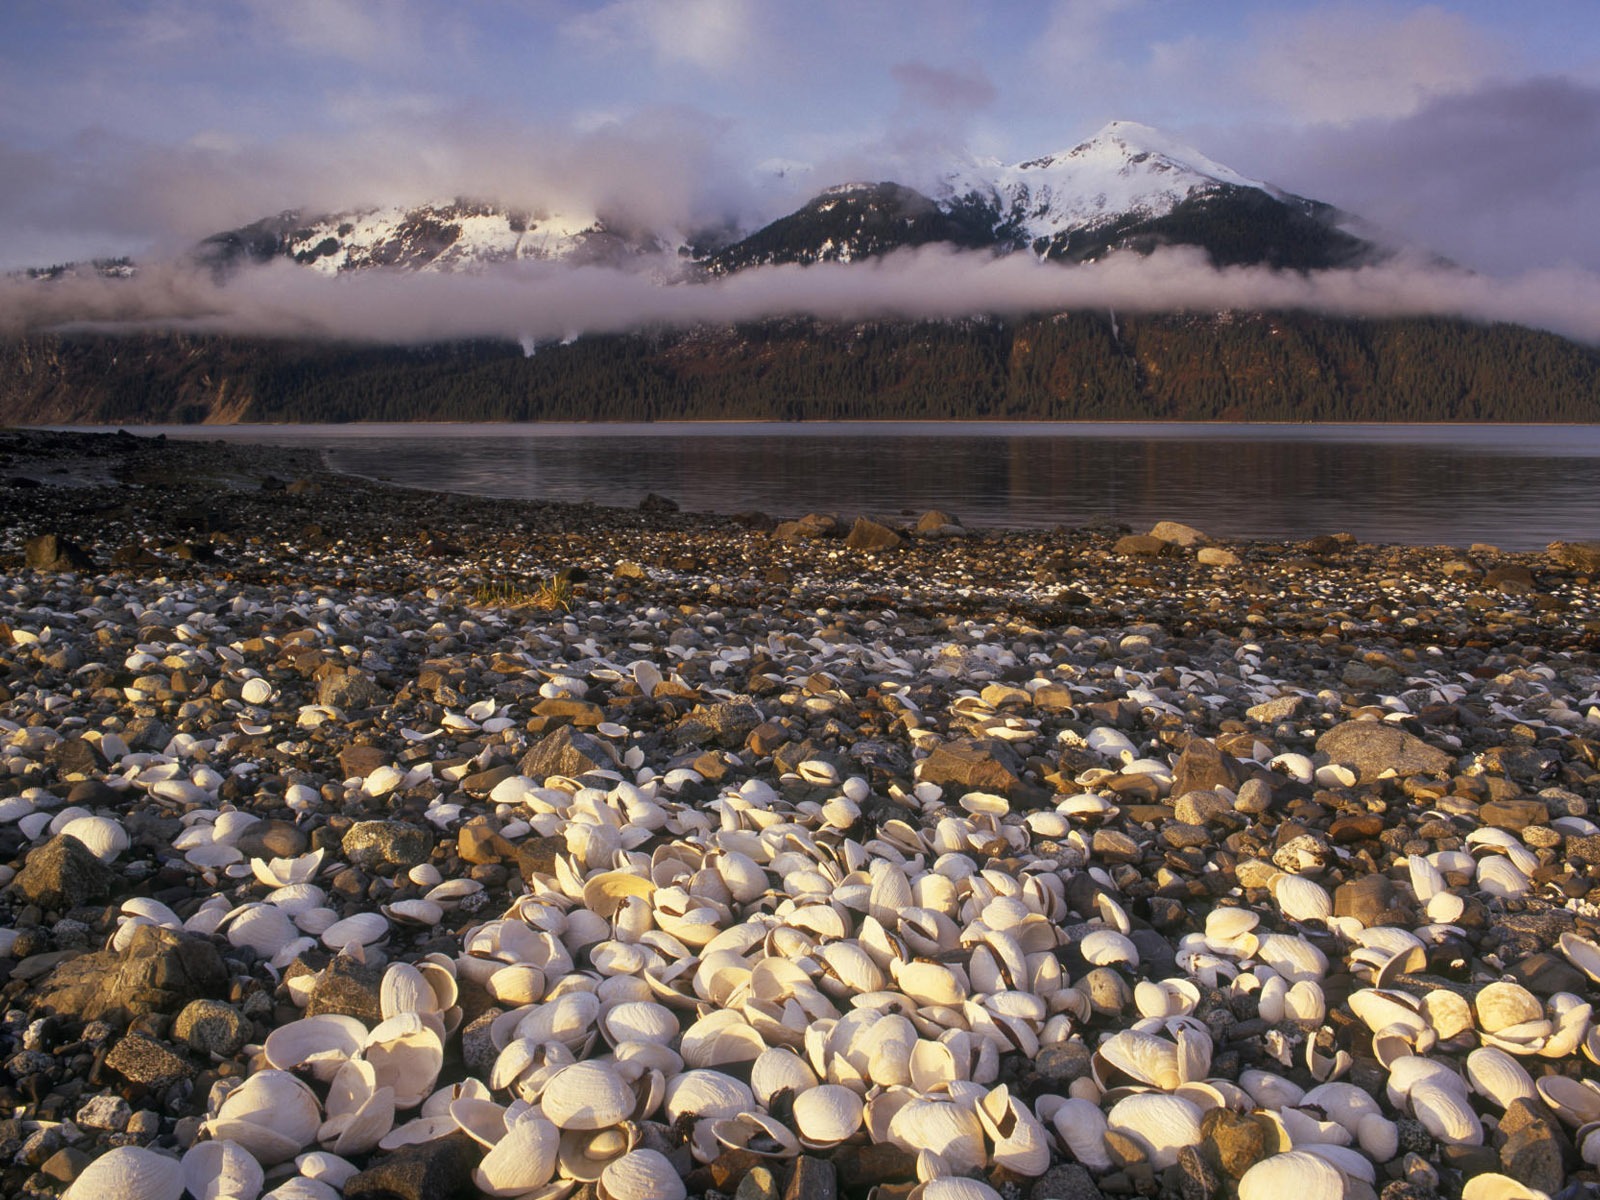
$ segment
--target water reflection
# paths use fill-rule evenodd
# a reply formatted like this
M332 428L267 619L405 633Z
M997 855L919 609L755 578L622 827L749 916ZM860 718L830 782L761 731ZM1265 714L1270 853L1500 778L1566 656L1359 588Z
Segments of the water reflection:
M1453 545L1488 542L1508 548L1535 548L1551 540L1600 537L1600 429L1593 427L1437 427L934 425L877 424L860 426L383 426L232 428L225 437L324 448L335 468L418 487L488 495L633 505L650 491L670 496L687 509L726 512L758 510L787 516L818 508L889 515L942 507L971 525L1045 527L1111 520L1141 528L1162 518L1183 519L1225 537L1291 538L1344 529L1363 539ZM218 436L218 430L168 430L175 436Z

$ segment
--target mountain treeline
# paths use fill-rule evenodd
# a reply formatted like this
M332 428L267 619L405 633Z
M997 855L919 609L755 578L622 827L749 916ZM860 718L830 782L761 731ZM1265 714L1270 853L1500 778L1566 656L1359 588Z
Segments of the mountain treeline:
M481 342L409 347L177 335L49 335L0 343L0 421L6 424L420 421L562 421L918 419L1388 421L1600 421L1600 351L1527 328L1440 319L1336 319L1308 314L1126 315L1101 311L1009 320L832 324L806 320L595 337L541 347L530 357L513 343Z

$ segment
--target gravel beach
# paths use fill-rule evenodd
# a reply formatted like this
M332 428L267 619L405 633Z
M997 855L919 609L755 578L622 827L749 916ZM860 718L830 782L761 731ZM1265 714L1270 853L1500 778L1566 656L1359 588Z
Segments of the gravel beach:
M1335 530L1304 543L1220 542L1173 519L1149 530L966 531L955 514L688 514L655 496L634 510L409 492L328 473L314 455L221 442L0 430L0 1195L146 1199L508 1196L782 1200L1092 1200L1094 1196L1331 1200L1600 1195L1600 654L1600 542L1527 553L1361 544Z

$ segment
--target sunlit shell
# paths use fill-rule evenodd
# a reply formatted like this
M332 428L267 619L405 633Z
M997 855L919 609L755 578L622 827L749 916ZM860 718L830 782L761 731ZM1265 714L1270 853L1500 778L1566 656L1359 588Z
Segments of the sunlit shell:
M206 1141L195 1145L184 1154L182 1164L184 1186L196 1200L235 1200L259 1195L263 1185L263 1171L258 1162L242 1147L232 1141ZM113 1192L107 1195L121 1195Z
M473 1183L489 1197L516 1197L546 1184L554 1175L558 1158L559 1132L555 1125L540 1116L530 1115L518 1121L490 1150L473 1172Z
M1150 1084L1168 1091L1184 1081L1180 1078L1178 1049L1175 1043L1149 1033L1127 1028L1103 1041L1093 1057L1094 1075L1102 1087L1114 1086L1118 1074L1142 1084Z
M1115 930L1099 929L1086 934L1077 945L1085 961L1095 966L1108 966L1119 965L1132 968L1139 966L1139 954L1132 940Z
M668 1121L674 1123L687 1113L701 1117L724 1118L732 1117L755 1107L755 1098L749 1086L730 1076L712 1070L691 1070L669 1081L665 1097L665 1111Z
M73 837L83 844L91 853L103 863L110 864L130 845L129 835L120 823L110 818L97 816L85 816L69 821L59 830L60 834Z
M1485 1172L1476 1175L1466 1181L1462 1189L1462 1200L1550 1200L1547 1193L1530 1187L1508 1176L1493 1172Z
M227 922L226 934L231 944L240 947L247 947L263 958L271 958L300 935L290 917L275 905L257 904L241 911Z
M1332 915L1332 898L1321 885L1300 875L1285 873L1275 877L1272 888L1274 896L1284 917L1292 921L1324 921Z
M594 1130L563 1130L558 1149L558 1170L562 1177L583 1182L596 1182L607 1166L636 1147L638 1139L638 1128L630 1124Z
M376 1070L378 1086L394 1088L396 1108L403 1111L417 1106L432 1092L443 1062L444 1049L440 1034L417 1013L401 1013L382 1022L369 1033L362 1052L365 1059Z
M1515 1099L1534 1099L1536 1095L1533 1081L1527 1070L1513 1057L1500 1049L1492 1047L1481 1047L1467 1056L1466 1065L1467 1078L1476 1091L1504 1110Z
M65 1194L64 1200L100 1200L115 1196L120 1200L178 1200L185 1190L184 1169L177 1159L140 1147L122 1146L113 1149L87 1165L77 1177Z
M1479 1027L1487 1033L1500 1033L1520 1024L1542 1020L1544 1016L1543 1006L1537 997L1522 985L1507 981L1498 981L1485 986L1474 999L1473 1006Z
M889 1140L909 1152L927 1150L940 1155L956 1172L980 1169L988 1158L982 1126L973 1110L965 1106L945 1101L916 1099L906 1104L891 1119L888 1130Z
M1098 1105L1086 1098L1042 1096L1037 1103L1039 1116L1050 1123L1062 1142L1077 1160L1094 1171L1104 1171L1112 1165L1112 1159L1104 1137L1107 1127L1105 1115ZM1047 1101L1057 1102L1047 1107Z
M1200 1110L1182 1097L1145 1093L1126 1097L1113 1106L1107 1114L1108 1129L1127 1135L1143 1146L1157 1171L1175 1165L1180 1149L1200 1143Z
M816 1086L818 1082L817 1076L802 1058L792 1050L784 1047L774 1047L763 1052L755 1061L751 1070L750 1084L756 1098L763 1107L770 1107L773 1097L785 1090L797 1093Z
M1044 1129L1035 1115L1010 1094L1008 1088L1001 1086L988 1093L977 1105L977 1116L993 1146L993 1157L996 1164L1024 1176L1042 1175L1051 1163L1050 1145Z
M1536 1082L1536 1089L1540 1098L1569 1126L1576 1127L1600 1120L1600 1088L1585 1080L1578 1080L1558 1075L1545 1075Z
M1412 1087L1407 1097L1414 1115L1437 1140L1447 1145L1481 1145L1484 1137L1483 1125L1460 1090L1424 1080Z
M601 1174L597 1190L600 1200L685 1200L687 1192L684 1182L665 1155L653 1149L637 1149L610 1163Z
M359 1020L345 1015L324 1014L300 1019L275 1028L268 1036L264 1045L265 1057L272 1067L286 1071L309 1067L314 1077L324 1082L330 1081L343 1063L359 1053L368 1031Z
M1252 1165L1240 1179L1238 1187L1239 1200L1281 1200L1285 1197L1293 1197L1297 1200L1342 1200L1346 1193L1345 1180L1339 1170L1326 1160L1304 1151L1290 1151L1266 1158Z
M793 1102L794 1123L802 1145L812 1149L825 1149L845 1140L859 1128L864 1114L864 1104L861 1097L847 1088L832 1084L823 1084L800 1093Z
M1573 966L1584 972L1593 981L1600 982L1600 945L1569 931L1560 936L1558 943L1561 952Z
M632 1088L613 1066L598 1062L580 1062L556 1071L545 1084L539 1100L544 1116L563 1130L594 1130L617 1124L633 1115L639 1101Z
M213 1138L236 1140L264 1166L270 1166L293 1157L313 1141L321 1122L320 1105L311 1089L292 1075L274 1068L257 1072L227 1095L214 1119L206 1123Z
M374 944L388 935L388 920L378 912L362 912L337 921L322 931L321 940L329 949L337 951L349 946L362 946Z

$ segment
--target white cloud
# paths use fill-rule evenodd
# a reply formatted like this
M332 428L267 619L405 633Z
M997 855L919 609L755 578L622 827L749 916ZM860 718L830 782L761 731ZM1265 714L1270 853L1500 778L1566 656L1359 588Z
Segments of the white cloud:
M614 0L598 10L572 17L563 28L569 36L603 54L625 53L643 48L665 64L685 64L713 75L737 74L747 65L758 44L756 14L751 0Z
M1432 5L1402 14L1386 9L1345 6L1269 22L1255 40L1254 61L1245 68L1257 91L1280 112L1306 121L1342 124L1362 119L1407 116L1431 99L1476 88L1506 65L1504 50L1465 18Z

